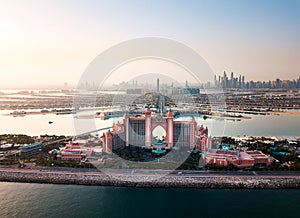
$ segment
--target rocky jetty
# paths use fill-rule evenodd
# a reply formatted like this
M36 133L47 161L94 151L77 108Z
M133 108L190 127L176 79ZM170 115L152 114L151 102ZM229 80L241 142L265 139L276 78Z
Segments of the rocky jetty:
M158 178L156 175L116 175L109 175L98 173L77 173L55 172L31 172L9 171L3 170L5 171L0 171L0 181L13 182L41 183L62 184L94 185L103 186L130 187L142 187L165 188L212 188L216 189L223 188L228 188L259 189L293 188L300 188L300 176L237 176L233 175L227 176L197 176L167 175Z

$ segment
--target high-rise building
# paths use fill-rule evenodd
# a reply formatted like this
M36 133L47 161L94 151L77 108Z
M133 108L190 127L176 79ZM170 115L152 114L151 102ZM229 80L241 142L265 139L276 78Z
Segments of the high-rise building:
M214 86L217 87L218 86L217 81L217 77L218 76L214 75Z
M232 71L231 73L230 84L230 88L235 88L234 85L234 75Z
M246 87L245 86L245 76L242 76L242 88Z

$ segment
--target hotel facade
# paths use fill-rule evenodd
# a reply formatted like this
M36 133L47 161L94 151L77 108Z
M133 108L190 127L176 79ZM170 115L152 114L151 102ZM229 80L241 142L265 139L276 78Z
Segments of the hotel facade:
M198 151L202 151L211 148L211 138L208 134L208 129L202 126L198 126L196 122L193 118L187 121L183 121L175 120L172 112L167 112L165 118L160 114L152 113L148 108L143 117L132 117L128 114L124 114L123 121L113 124L112 129L104 133L101 137L103 144L103 151L107 153L112 153L112 150L119 147L130 146L139 146L147 148L155 148L153 130L159 126L163 128L166 133L164 138L165 144L164 149L171 149L174 147L189 147Z

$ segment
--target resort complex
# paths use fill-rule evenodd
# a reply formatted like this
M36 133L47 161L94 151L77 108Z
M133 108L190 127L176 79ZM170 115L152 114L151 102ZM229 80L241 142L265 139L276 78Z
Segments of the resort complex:
M171 149L174 147L188 147L197 151L203 151L211 148L211 138L208 134L208 128L204 128L202 125L198 126L194 118L192 118L188 121L183 121L175 120L172 112L167 112L165 117L159 113L152 113L148 108L143 117L132 117L127 114L124 115L123 122L119 122L113 125L112 129L104 133L101 138L103 143L103 151L107 153L111 153L113 149L120 147L130 146L139 146L151 149L159 153L162 151ZM166 134L161 139L157 139L153 132L158 127L162 128Z
M207 165L211 165L223 167L232 166L239 169L242 168L250 168L256 166L270 166L275 160L274 158L265 154L260 151L256 151L246 150L248 151L215 149L212 148L212 140L208 132L208 127L204 128L203 125L199 126L193 117L188 121L182 121L174 120L173 113L171 112L167 112L165 117L161 116L161 114L154 113L147 109L144 116L140 117L132 117L127 114L124 115L123 122L119 122L113 125L112 130L109 130L101 136L103 152L110 154L112 153L114 149L129 146L139 146L144 148L151 149L154 154L162 154L173 148L187 147L201 155ZM160 126L165 130L166 135L159 139L153 134L153 130Z

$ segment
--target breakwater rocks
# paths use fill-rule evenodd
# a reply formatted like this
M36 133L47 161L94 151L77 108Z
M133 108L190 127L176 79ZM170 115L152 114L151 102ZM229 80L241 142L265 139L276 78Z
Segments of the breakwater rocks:
M157 175L123 175L119 174L109 175L98 173L80 173L46 172L36 172L8 171L4 171L0 171L0 181L13 182L43 183L58 184L98 185L103 186L130 187L169 188L212 188L216 189L221 188L232 188L239 189L237 188L250 189L265 189L288 188L300 188L300 176L234 176L236 175L228 176L194 176L172 175L166 175L162 177L158 177Z

